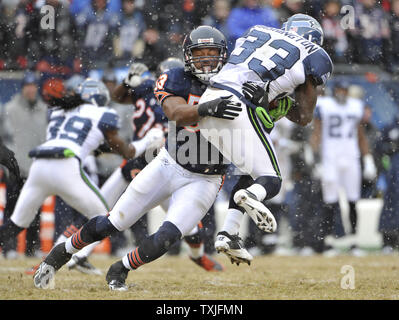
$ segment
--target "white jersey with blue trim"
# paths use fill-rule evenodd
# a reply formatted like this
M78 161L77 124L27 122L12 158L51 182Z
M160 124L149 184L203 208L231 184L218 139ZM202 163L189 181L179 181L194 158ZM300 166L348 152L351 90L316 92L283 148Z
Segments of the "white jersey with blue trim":
M47 152L51 152L52 149L61 148L69 149L78 157L83 161L87 155L99 147L104 141L105 137L104 132L110 130L116 130L120 128L120 120L116 111L108 107L100 107L90 104L84 104L76 108L70 110L54 109L49 116L49 123L47 129L47 135L46 142L40 145L38 149L46 149Z
M247 33L236 41L235 49L232 52L226 64L217 75L213 76L210 81L211 85L216 84L220 84L231 88L241 93L243 82L252 81L262 85L269 83L268 88L268 93L269 103L273 100L293 93L296 88L305 82L307 76L312 76L317 85L325 84L326 80L330 77L333 67L332 61L327 53L320 46L307 40L293 32L287 32L283 30L259 25L257 25L249 29Z
M320 119L322 124L321 151L322 160L337 159L342 158L346 159L348 158L355 159L360 157L360 152L358 138L358 125L361 121L364 114L364 102L360 99L348 97L345 103L341 104L335 99L332 97L327 96L325 97L319 97L315 111L315 118Z

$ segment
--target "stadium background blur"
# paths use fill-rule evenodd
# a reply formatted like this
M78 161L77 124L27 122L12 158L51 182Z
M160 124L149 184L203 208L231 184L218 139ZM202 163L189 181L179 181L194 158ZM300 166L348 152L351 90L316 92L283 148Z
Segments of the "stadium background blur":
M325 32L325 48L334 62L334 75L323 94L331 94L334 83L344 79L351 83L350 94L364 100L369 109L367 130L378 171L378 178L374 181L364 181L361 201L357 204L361 208L358 235L340 242L331 242L346 249L356 241L360 247L389 254L399 250L399 190L396 186L397 167L399 159L395 145L399 136L384 134L387 128L398 127L399 81L399 0L386 1L362 0L347 1L253 0L151 0L45 0L1 0L0 8L0 135L7 144L13 138L6 132L4 107L14 95L20 93L27 71L36 72L39 89L48 78L55 77L67 80L75 75L119 82L125 77L130 63L137 61L144 62L154 73L158 63L170 56L182 57L181 44L186 33L196 26L203 24L215 26L225 34L230 52L236 39L249 27L256 24L278 27L291 15L297 13L306 13L319 20ZM321 206L319 189L315 183L310 193L303 193L295 187L298 180L293 174L285 178L289 183L283 201L285 212L277 239L261 235L259 240L249 236L249 220L242 228L242 234L254 254L280 253L285 254L306 254L306 249L311 248L315 230L296 231L306 220L319 215ZM101 185L121 159L104 155L97 158L96 174ZM53 222L51 206L42 208L41 250L45 253L51 248L52 230L45 236L44 227L48 221ZM301 173L317 182L319 177L314 173L315 163L291 158L292 172ZM55 29L45 30L40 25L43 14L39 9L47 4L55 8ZM289 138L306 146L311 126L301 130L294 130ZM216 209L216 223L220 222L226 207L226 197L223 191L218 198ZM341 25L342 19L347 18L348 11L340 11L347 4L353 9L353 26L343 29ZM298 212L298 203L294 202L295 194L302 194L300 201L312 204L306 212ZM4 176L0 170L1 181L0 204L0 215L5 205L5 189ZM114 105L128 123L132 110L121 112L121 106ZM346 207L343 200L342 205L345 227L347 227ZM156 211L150 221L153 225L157 222ZM124 126L127 139L131 129ZM31 133L24 132L28 140ZM228 192L228 183L224 189Z

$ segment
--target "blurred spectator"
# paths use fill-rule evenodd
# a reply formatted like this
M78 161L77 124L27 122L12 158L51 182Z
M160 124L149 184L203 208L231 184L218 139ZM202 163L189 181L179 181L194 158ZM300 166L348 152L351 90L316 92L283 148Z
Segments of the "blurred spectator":
M390 254L395 250L399 249L399 190L398 186L399 180L399 116L396 115L391 124L387 125L382 131L382 136L378 145L378 151L379 153L388 157L389 161L388 160L386 179L387 187L384 196L384 202L379 223L379 230L382 234L383 246L383 253Z
M40 25L34 28L39 32L36 34L37 40L37 61L36 70L44 73L68 76L74 72L79 72L80 64L77 47L77 33L74 19L70 13L69 10L68 4L60 0L46 0L45 4L53 7L55 12L54 29L43 29ZM41 21L36 21L36 23L41 23Z
M227 19L230 13L231 8L229 0L216 0L213 2L212 9L207 16L203 19L202 24L211 26L216 28L224 34L227 40L229 37L229 30L227 26ZM234 48L234 43L228 42L228 53Z
M240 37L252 26L260 24L261 25L265 25L271 27L279 28L280 24L277 16L273 8L266 5L262 6L260 0L242 0L240 6L232 9L227 21L227 26L230 31L228 41L234 44L236 40Z
M91 0L91 6L87 7L80 13L76 16L76 21L79 37L79 45L81 48L81 54L83 66L86 72L89 69L99 69L107 67L114 55L113 49L114 39L117 35L118 25L120 18L119 14L111 12L108 9L106 0Z
M355 28L347 30L351 38L347 40L351 45L352 53L350 57L353 62L360 63L365 63L381 65L385 63L385 55L387 43L390 33L389 26L386 14L379 4L377 4L376 0L360 0L355 3Z
M389 24L391 35L389 44L388 59L388 66L389 71L394 72L399 72L399 0L393 0L391 6L391 13L389 17Z
M45 141L47 122L47 106L40 97L38 90L38 78L33 72L27 72L24 77L22 84L22 91L14 96L4 107L4 117L3 121L5 133L11 139L5 142L14 152L20 167L21 177L26 180L32 161L28 156L29 151ZM38 214L35 219L27 230L26 239L26 255L30 256L39 253L40 246L39 235L39 229L40 217ZM20 190L21 186L7 185L7 198L6 207L4 211L4 221L8 220L14 209ZM15 249L15 239L10 239L9 247L4 250L10 249L10 252Z
M6 31L11 33L10 34L8 46L9 50L8 57L11 58L6 68L11 70L30 68L32 70L37 62L37 57L39 45L37 36L39 31L40 17L40 13L38 9L34 7L34 0L21 0L15 10L8 6L8 12L3 20L7 22Z
M212 5L214 4L214 0L183 0L182 2L183 16L182 33L189 33L193 29L201 24L204 17L208 14L211 9Z
M141 39L142 35L146 28L144 17L142 12L138 10L135 6L135 0L122 0L122 13L120 22L120 26L118 29L118 37L115 44L115 53L117 58L122 61L125 66L130 65L132 59L140 53L143 49L143 44Z
M287 0L282 3L277 12L278 14L280 24L286 22L289 17L295 14L300 13L304 13L304 1L300 0Z
M155 28L148 28L143 34L143 38L145 45L144 51L142 55L140 60L148 67L151 72L155 72L159 63L164 60L169 56L167 49L168 48L168 44L165 37L161 37L160 32Z
M331 58L334 62L345 62L346 58L345 54L348 47L348 44L345 31L341 26L340 5L340 1L336 0L327 0L324 5L324 15L321 19L321 25L324 31L324 42L323 47L327 52Z
M70 11L73 15L77 15L91 5L91 0L69 0L71 3L70 7ZM121 1L119 0L107 0L107 7L110 12L114 12L116 13L120 12L121 8Z

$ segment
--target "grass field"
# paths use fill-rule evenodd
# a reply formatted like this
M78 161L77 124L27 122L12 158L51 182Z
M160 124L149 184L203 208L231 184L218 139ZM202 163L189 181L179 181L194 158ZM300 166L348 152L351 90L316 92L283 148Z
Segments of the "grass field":
M286 300L369 299L373 300L384 299L399 299L399 256L381 256L375 255L363 257L340 256L332 258L320 257L289 257L267 256L256 257L251 265L232 265L223 254L215 256L225 265L225 272L205 272L184 256L166 256L129 274L127 281L130 290L126 292L113 292L108 289L105 280L105 274L111 264L118 259L109 256L93 255L90 261L104 272L103 276L85 275L75 271L68 271L65 266L56 274L56 288L52 290L39 290L34 287L31 275L26 275L23 271L40 261L34 258L24 258L13 260L0 259L0 300L200 300ZM341 272L341 268L346 265L353 267L354 273L354 289L341 289L341 279L346 275Z

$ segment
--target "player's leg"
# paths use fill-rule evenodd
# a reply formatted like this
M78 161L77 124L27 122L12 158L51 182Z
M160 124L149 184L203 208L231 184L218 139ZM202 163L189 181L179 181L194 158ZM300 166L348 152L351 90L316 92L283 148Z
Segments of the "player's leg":
M322 164L323 172L321 179L321 185L323 201L322 214L322 220L320 226L320 238L325 241L326 236L334 234L337 235L343 235L344 231L342 223L340 206L339 204L340 174L340 169L338 168L334 159L324 159ZM323 251L327 254L336 254L334 249L324 244L323 247Z
M262 124L257 117L254 111L249 107L244 105L244 110L233 121L209 117L202 119L199 124L202 135L210 142L229 160L238 168L243 172L249 175L254 179L254 183L247 188L239 190L234 194L234 200L241 208L242 206L259 228L268 232L274 232L276 229L276 222L273 215L261 201L272 198L278 193L281 187L281 175L277 159L271 139ZM217 91L208 89L201 98L200 102L211 100L219 96L232 94L227 91ZM235 95L231 98L240 101Z
M45 168L42 161L33 161L28 178L21 191L13 212L9 221L0 227L0 246L2 246L6 240L17 236L20 232L26 228L28 228L34 219L44 201L51 193L46 183L48 178Z
M173 244L189 233L204 216L215 200L220 186L221 181L221 177L202 177L193 174L192 177L182 177L186 182L175 187L173 193L165 220L157 232L145 239L140 246L133 251L124 256L123 259L113 264L108 271L106 279L109 285L112 290L128 290L125 281L130 270L134 270L141 266L157 259L166 253Z
M104 183L101 187L100 192L101 190L101 193L104 197L110 207L113 207L121 195L126 189L129 184L129 182L125 180L125 179L122 173L122 169L118 167Z
M162 159L158 158L151 162L132 182L125 191L108 216L99 215L89 220L78 232L74 234L65 242L54 247L39 268L34 277L34 283L36 287L46 289L50 286L54 277L56 271L69 261L72 255L91 243L101 240L119 231L124 231L137 221L143 214L159 204L165 199L171 195L171 191L170 184L173 180L166 169Z
M237 191L248 187L253 183L253 179L247 175L242 175L231 191L229 201L229 206L223 225L216 238L215 247L216 251L225 253L230 259L232 263L237 263L244 262L249 264L253 258L251 254L246 250L239 235L240 226L245 212L244 208L237 205L233 198Z
M190 259L195 263L207 271L223 271L224 267L221 264L205 253L205 248L203 238L204 231L202 222L200 222L189 234L184 237L184 239L190 250L189 255Z
M348 161L350 165L347 169L343 175L343 187L349 203L349 217L351 228L351 233L354 234L356 233L357 222L357 218L356 203L360 199L361 195L361 185L362 181L360 161L357 159L353 159L352 161Z
M54 192L58 195L70 206L77 211L81 213L89 219L98 215L104 215L108 213L109 207L105 199L96 185L85 172L81 166L79 160L76 158L71 158L69 159L59 160L58 168L64 172L69 172L62 180L62 184L54 185Z
M203 268L208 271L221 271L225 268L219 263L205 253L204 246L202 225L201 223L196 226L193 229L189 234L184 237L184 239L188 246L190 251L189 256L191 260ZM171 200L168 198L161 204L161 208L166 212L168 212L169 205Z

